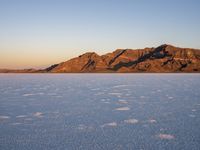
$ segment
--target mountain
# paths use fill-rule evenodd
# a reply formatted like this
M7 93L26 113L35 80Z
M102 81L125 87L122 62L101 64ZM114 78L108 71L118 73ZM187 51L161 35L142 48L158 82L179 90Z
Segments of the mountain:
M126 72L124 73L141 72L196 72L200 72L200 50L196 49L185 48L181 48L170 45L165 44L156 48L132 49L118 49L111 53L106 54L101 56L93 52L89 52L61 63L53 65L43 70L32 70L34 69L20 71L22 72L35 73L33 72L54 73L105 73L103 72L110 73L114 73L116 72L121 73ZM0 70L0 72L6 72L1 70ZM12 71L7 71L8 72L14 72Z
M133 49L119 49L111 53L100 56L94 52L86 53L77 57L53 66L52 65L51 69L46 69L47 72L58 73L84 72L200 72L200 50L191 49L187 48L180 48L165 44L160 46L156 48L150 48L131 50Z

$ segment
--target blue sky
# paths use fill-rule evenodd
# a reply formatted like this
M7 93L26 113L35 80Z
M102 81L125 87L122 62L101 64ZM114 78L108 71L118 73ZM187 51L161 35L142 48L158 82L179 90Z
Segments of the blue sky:
M63 61L88 51L95 51L100 54L110 52L118 48L140 48L157 46L164 43L168 43L176 46L187 47L200 48L200 0L0 0L0 68L25 68L34 67L39 68Z

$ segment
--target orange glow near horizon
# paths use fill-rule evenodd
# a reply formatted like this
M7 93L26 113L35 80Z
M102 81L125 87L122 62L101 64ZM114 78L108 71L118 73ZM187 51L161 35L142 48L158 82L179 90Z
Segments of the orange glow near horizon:
M16 69L29 68L41 68L76 57L86 52L95 52L100 55L111 52L117 49L136 49L148 47L156 47L163 44L170 44L179 47L200 48L200 29L199 31L200 23L200 1L186 1L174 0L164 1L156 0L149 2L142 0L112 1L105 0L93 1L91 0L67 1L31 0L0 0L0 68ZM169 11L163 11L163 7L165 7Z
M17 51L4 51L0 56L0 68L3 69L24 69L31 68L40 69L48 67L48 66L57 63L61 63L59 62L65 61L70 58L69 54L61 53L58 52L57 54L52 52L42 51L24 51L21 50Z

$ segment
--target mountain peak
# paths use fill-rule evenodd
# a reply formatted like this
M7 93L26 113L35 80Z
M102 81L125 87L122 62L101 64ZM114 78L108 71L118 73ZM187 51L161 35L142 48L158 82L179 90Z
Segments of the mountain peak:
M97 53L93 52L87 52L79 56L88 56L95 55L99 55Z

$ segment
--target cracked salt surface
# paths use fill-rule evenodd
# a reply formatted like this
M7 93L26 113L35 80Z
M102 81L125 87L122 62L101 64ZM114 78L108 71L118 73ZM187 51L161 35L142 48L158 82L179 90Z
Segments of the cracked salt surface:
M0 149L7 150L13 149L18 150L36 149L38 150L71 149L96 150L119 149L123 150L130 149L141 149L156 150L154 149L186 150L190 149L195 150L199 150L200 145L199 138L200 132L199 128L200 124L200 94L199 90L200 84L200 74L57 74L53 75L43 74L18 74L8 75L0 74Z

